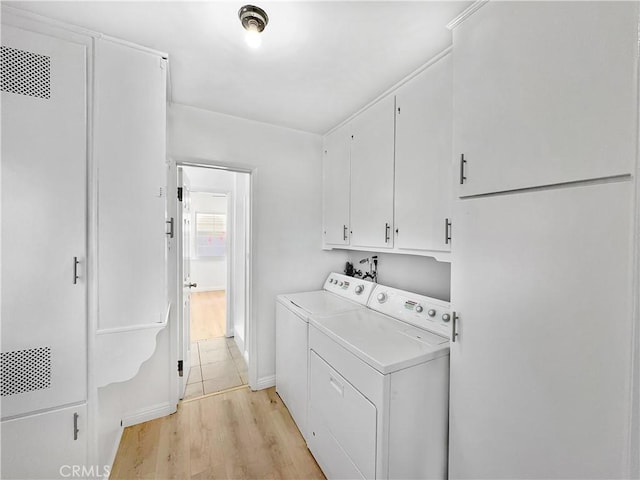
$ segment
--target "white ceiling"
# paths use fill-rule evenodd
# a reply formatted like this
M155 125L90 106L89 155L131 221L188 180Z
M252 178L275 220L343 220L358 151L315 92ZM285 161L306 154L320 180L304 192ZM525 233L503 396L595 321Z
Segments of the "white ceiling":
M87 1L3 2L9 5L81 26L169 53L173 101L218 112L321 134L329 130L451 44L451 33L444 26L472 2L445 1L373 2L347 1L238 1L184 1L120 2ZM255 51L244 43L244 33L237 16L238 9L246 3L254 3L266 10L270 20L263 34L262 46Z

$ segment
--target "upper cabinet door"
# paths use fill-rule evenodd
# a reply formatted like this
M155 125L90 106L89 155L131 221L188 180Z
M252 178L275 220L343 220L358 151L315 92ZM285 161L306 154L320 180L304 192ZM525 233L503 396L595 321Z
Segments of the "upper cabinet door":
M396 97L395 195L396 247L406 249L450 251L450 243L448 239L452 192L451 180L452 170L451 156L452 128L452 55L447 55L431 66L398 90Z
M166 60L155 54L104 39L97 39L96 44L95 77L95 91L94 156L97 170L98 236L99 329L109 329L164 322L166 313L166 260L165 209L167 172L166 155Z
M324 243L330 245L348 245L350 235L349 231L350 173L350 145L351 141L349 127L346 124L325 137L323 155L323 201Z
M637 126L637 40L638 2L489 2L454 30L454 155L458 164L465 160L463 171L458 171L456 177L460 196L502 191L631 173L635 153Z
M390 95L369 108L352 121L351 164L351 246L376 248L393 247L394 144L395 98Z

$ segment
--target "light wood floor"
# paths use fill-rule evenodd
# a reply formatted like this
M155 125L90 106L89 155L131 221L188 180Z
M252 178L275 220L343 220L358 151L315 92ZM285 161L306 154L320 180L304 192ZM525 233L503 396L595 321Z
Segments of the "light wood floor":
M273 388L252 392L246 386L235 390L180 403L176 414L125 429L111 473L111 479L155 478L168 479L321 479L325 478L306 446L288 411Z
M190 324L190 334L192 343L201 340L225 336L226 324L226 293L223 289L219 291L212 291L191 293Z

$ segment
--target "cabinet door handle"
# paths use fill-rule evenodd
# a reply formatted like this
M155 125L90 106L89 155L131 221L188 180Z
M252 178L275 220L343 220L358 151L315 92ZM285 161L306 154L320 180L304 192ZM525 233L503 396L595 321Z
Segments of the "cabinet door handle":
M385 243L388 243L390 239L390 225L389 223L385 223Z
M343 240L346 241L347 239L347 226L345 225L343 225Z
M79 415L76 411L76 413L74 413L73 421L74 423L73 431L74 429L73 435L74 433L74 441L78 440L78 432L79 434L78 421Z
M172 216L169 221L168 219L165 223L169 226L168 232L164 232L170 237L168 238L174 238L174 219Z
M79 276L78 273L78 266L79 262L78 257L73 256L73 283L74 285L78 283Z
M450 244L451 240L451 223L448 218L445 218L445 244Z
M467 177L465 175L465 165L467 162L464 157L464 154L461 154L460 165L460 184L462 184L466 181Z
M456 337L458 336L457 329L457 325L459 318L456 312L454 312L456 311L452 312L452 323L451 338L451 342L454 343L456 342Z

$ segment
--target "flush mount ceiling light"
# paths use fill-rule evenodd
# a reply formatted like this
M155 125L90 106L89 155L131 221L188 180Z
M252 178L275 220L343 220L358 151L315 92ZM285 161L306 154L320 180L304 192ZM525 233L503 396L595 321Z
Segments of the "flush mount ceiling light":
M238 15L243 26L246 31L246 40L249 46L256 49L261 43L261 39L260 32L262 32L268 23L269 19L265 11L257 6L249 5L245 5L239 10Z

